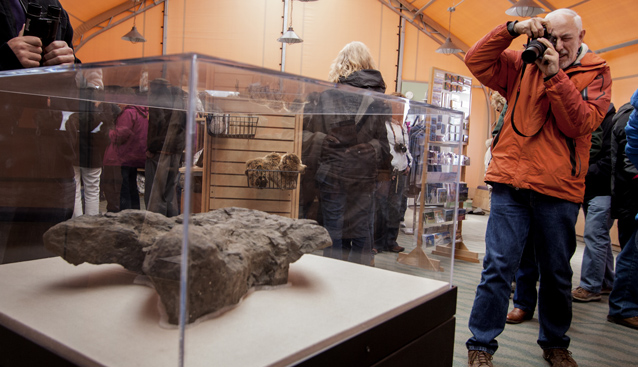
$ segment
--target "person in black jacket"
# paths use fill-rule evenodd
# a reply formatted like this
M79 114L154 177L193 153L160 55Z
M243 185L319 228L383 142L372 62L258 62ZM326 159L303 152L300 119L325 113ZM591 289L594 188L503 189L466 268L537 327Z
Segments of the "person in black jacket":
M62 10L60 24L56 40L48 45L43 45L40 38L33 36L23 36L26 8L26 0L0 0L0 7L0 57L0 70L10 70L33 67L37 67L41 65L48 66L64 64L72 64L77 61L72 48L73 31L66 11ZM40 0L36 1L30 0L40 5L45 9L50 6L62 7L58 0Z
M0 101L0 193L0 263L5 263L54 256L43 248L42 234L53 225L70 218L73 212L75 197L74 173L72 163L73 152L66 133L60 131L62 113L49 108L47 99L42 97L1 93ZM66 12L62 9L60 24L54 41L45 46L39 37L23 35L26 16L27 0L0 0L0 71L78 63L72 48L73 31ZM31 0L46 9L51 5L62 8L58 0Z
M580 285L572 291L573 301L584 302L597 301L601 300L601 294L610 294L614 279L614 259L611 249L611 239L609 233L614 221L611 216L611 139L614 122L613 118L616 111L612 103L609 109L602 123L592 135L592 145L590 151L589 167L585 180L586 189L583 204L583 211L585 215L585 221L583 237L585 245L581 269Z
M167 79L157 78L150 83L149 96L150 104L161 108L155 107L149 109L147 144L145 170L145 188L144 197L147 210L170 217L180 215L177 193L179 171L186 140L185 136L186 126L186 114L183 110L185 105L185 94L181 88L170 85Z
M617 219L618 235L619 243L622 249L628 242L635 231L638 227L636 223L635 216L638 211L638 180L634 179L638 174L638 170L627 157L625 153L625 148L627 141L625 130L629 117L634 110L634 108L629 102L620 107L614 118L614 125L612 133L611 149L612 177L611 194L612 198L611 205L611 212L612 218Z
M315 181L319 189L324 227L328 230L333 242L332 246L324 250L324 256L341 259L345 258L349 261L369 265L372 260L372 249L374 214L374 190L379 167L390 160L390 151L385 124L385 120L391 113L391 109L383 102L370 96L351 92L344 88L336 88L321 93L313 114L310 118L304 132L304 145L317 147L315 156L310 156L307 164L314 165L312 161L317 160ZM345 46L332 64L329 76L330 81L355 87L383 93L385 89L385 84L379 71L375 69L374 62L366 46L360 42L352 42ZM344 257L343 238L352 244L348 254Z

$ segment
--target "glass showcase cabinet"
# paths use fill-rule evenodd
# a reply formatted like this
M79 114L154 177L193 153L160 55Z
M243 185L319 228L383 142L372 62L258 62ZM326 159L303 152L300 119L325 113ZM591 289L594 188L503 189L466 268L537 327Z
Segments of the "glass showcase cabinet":
M467 188L459 184L462 167L468 163L462 152L468 129L462 112L366 90L306 78L196 54L185 54L80 65L35 68L0 73L0 186L0 331L3 348L0 365L13 365L17 360L32 365L120 366L322 366L334 364L353 366L412 366L427 359L429 366L452 366L457 291L451 278L458 220L462 219ZM406 174L404 193L420 199L418 207L407 207L405 225L418 228L414 235L399 234L398 242L406 252L372 252L378 218L385 202L379 197L383 184L398 193L397 175ZM412 155L411 172L391 170L392 152ZM407 123L403 147L387 128L392 120Z

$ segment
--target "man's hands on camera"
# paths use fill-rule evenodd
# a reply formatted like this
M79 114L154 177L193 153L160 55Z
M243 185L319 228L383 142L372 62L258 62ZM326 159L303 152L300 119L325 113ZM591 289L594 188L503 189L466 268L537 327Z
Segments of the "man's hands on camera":
M548 33L552 33L552 28L550 22L542 18L533 17L527 20L516 22L513 28L514 32L521 35L526 35L531 38L538 38L543 36L546 28Z
M543 56L534 62L545 76L546 78L550 78L557 74L560 69L559 62L559 54L555 49L553 44L543 37L546 30L549 35L553 31L551 23L546 19L534 17L527 20L518 22L514 25L513 29L515 33L528 36L533 39L538 39L538 41L544 44L547 48Z
M552 77L558 73L560 69L559 62L559 53L555 49L551 42L544 38L538 38L538 41L544 44L547 48L545 52L542 57L536 60L535 63L544 75L547 80Z

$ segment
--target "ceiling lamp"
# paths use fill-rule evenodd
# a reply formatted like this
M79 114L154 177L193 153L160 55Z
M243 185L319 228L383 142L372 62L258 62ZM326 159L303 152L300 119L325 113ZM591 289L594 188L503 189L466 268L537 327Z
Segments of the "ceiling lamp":
M279 42L292 44L296 43L300 43L304 41L294 32L294 31L292 26L290 26L286 32L280 37L277 39Z
M135 24L131 30L123 36L121 38L126 41L130 41L131 43L146 42L146 39L140 34L136 28Z
M289 0L285 0L284 5L284 21L288 20L288 31L284 32L282 36L277 39L277 41L286 44L291 44L300 43L304 41L294 32L292 25L292 5L293 1Z
M134 3L133 7L134 17L134 24L131 30L123 36L120 38L123 40L128 41L134 44L140 42L146 42L146 40L143 36L136 28L136 17L137 11L135 8L136 3L140 1L139 0L135 0ZM142 6L140 3L140 7Z
M506 10L506 14L511 16L526 17L533 17L540 14L544 13L546 10L537 4L532 0L520 0L510 8Z
M455 10L455 6L448 8L448 10L450 13L449 19L448 36L445 41L440 47L435 50L435 52L445 54L454 54L464 51L454 44L451 39L451 22L452 14Z

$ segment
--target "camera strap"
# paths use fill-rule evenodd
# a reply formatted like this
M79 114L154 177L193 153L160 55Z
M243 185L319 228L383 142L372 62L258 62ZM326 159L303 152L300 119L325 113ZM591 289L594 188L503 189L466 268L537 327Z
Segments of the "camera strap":
M20 4L26 15L27 11L27 8L22 0L14 0L16 1Z
M523 62L523 67L521 71L521 76L517 91L516 97L512 108L511 115L511 119L510 117L512 127L516 134L523 137L532 137L538 134L543 128L546 123L549 119L551 112L551 103L550 105L545 120L541 126L538 131L530 135L526 135L520 132L517 128L514 121L514 116L517 103L520 95L521 87L523 80L524 73L526 69L527 64Z

